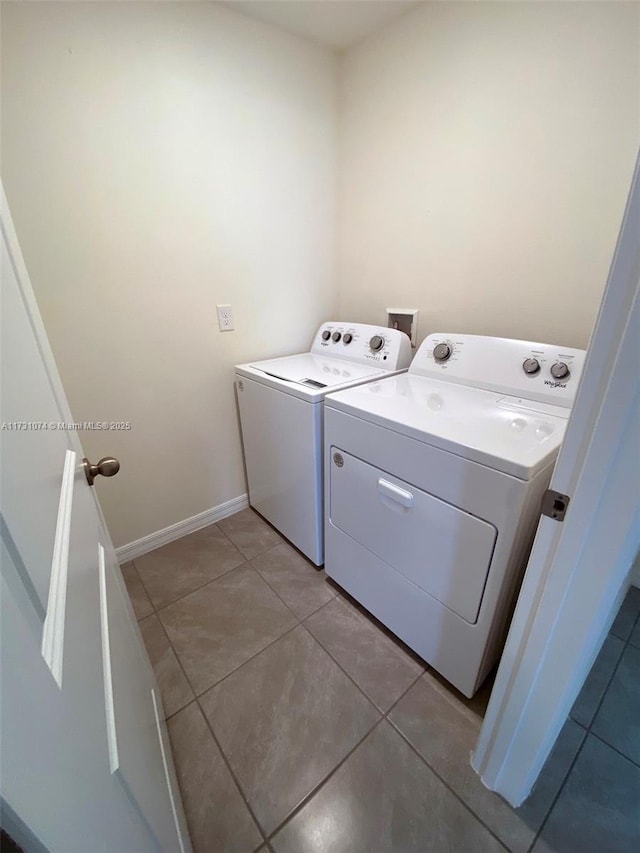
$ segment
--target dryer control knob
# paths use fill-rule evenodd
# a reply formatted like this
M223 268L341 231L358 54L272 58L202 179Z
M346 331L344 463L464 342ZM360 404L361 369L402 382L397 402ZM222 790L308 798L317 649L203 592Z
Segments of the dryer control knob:
M353 340L353 336L349 333L345 333L343 336L343 343L348 345Z
M342 336L340 332L336 331L337 332L334 332L332 336L332 340L337 343L338 342L339 342Z
M452 353L451 348L448 344L440 343L434 347L433 352L434 359L438 362L443 362L447 361L450 357Z
M331 336L331 332L328 330L326 330L322 332L322 336L321 336L324 341L328 341Z
M384 342L384 338L379 335L375 335L371 337L369 343L370 349L374 352L378 351L383 348Z
M559 380L564 379L569 377L570 373L569 368L567 364L563 362L558 362L553 364L550 370L552 377Z
M534 357L525 359L522 366L524 371L526 375L532 375L537 374L540 370L540 362Z

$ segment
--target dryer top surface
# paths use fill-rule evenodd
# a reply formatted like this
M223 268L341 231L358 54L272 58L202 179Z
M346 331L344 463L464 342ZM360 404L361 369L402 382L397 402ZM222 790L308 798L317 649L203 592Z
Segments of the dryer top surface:
M530 479L555 458L564 434L569 412L566 408L408 373L386 378L329 395L324 405L372 422L524 480Z

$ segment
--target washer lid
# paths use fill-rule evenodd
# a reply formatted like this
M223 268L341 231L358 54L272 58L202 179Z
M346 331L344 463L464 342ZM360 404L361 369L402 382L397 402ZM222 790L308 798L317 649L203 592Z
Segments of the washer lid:
M332 357L327 358L310 353L303 353L297 355L273 359L237 366L236 371L242 375L250 377L302 397L314 399L321 398L331 390L387 375L389 371Z
M522 399L506 397L497 393L408 374L402 374L330 395L325 399L326 406L341 410L430 444L524 480L528 480L553 459L563 438L569 412L565 409L542 404L538 407L530 400L524 408Z

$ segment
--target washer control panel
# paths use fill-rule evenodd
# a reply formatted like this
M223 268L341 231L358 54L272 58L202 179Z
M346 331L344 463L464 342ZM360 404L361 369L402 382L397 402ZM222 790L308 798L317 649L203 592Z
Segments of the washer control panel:
M484 336L445 334L435 333L428 336L420 347L411 365L409 372L472 386L532 400L568 407L572 406L585 358L585 351L577 349L517 340Z
M331 356L363 364L375 365L384 370L402 370L408 368L412 356L410 338L399 330L365 324L337 322L329 322L322 325L316 334L310 352L327 356Z

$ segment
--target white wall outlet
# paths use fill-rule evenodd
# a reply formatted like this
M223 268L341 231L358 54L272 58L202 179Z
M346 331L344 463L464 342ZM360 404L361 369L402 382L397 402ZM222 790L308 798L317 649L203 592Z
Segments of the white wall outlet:
M221 332L234 330L234 323L232 305L218 305L217 308L218 325Z

